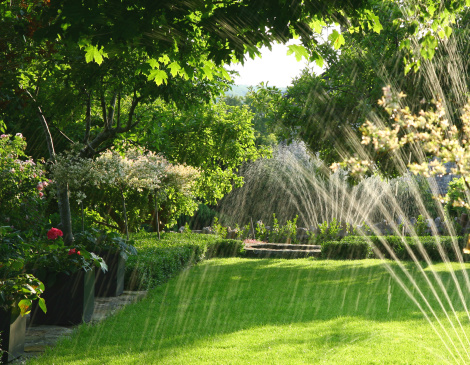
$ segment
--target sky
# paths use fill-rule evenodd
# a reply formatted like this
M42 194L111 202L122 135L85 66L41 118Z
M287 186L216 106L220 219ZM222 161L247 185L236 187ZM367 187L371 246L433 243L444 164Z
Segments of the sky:
M245 61L245 65L237 64L231 65L228 69L234 70L239 72L240 76L234 78L236 85L248 85L255 86L262 82L268 82L268 86L275 86L280 88L289 86L294 78L300 75L301 71L309 65L306 60L297 61L294 54L287 56L288 45L295 43L290 41L287 45L273 44L271 52L266 46L261 49L262 57L253 59L249 58ZM320 70L316 65L315 71Z

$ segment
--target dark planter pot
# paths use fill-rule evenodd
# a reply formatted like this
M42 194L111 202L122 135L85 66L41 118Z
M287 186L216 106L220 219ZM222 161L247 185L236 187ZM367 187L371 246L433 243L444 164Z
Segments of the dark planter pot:
M24 350L26 326L26 316L22 316L18 314L12 313L12 309L8 310L0 309L0 347L4 352L0 359L0 363L6 363L15 359L23 354Z
M125 261L119 253L108 251L100 251L95 253L104 259L108 267L108 271L105 274L101 269L97 268L95 272L95 297L113 297L121 295L124 289Z
M41 310L36 302L33 302L31 314L31 324L60 325L73 325L91 321L94 309L94 284L95 274L94 270L86 271L81 270L71 275L67 275L63 273L55 274L50 274L45 278L40 278L45 284L45 290L42 296L45 300L47 308L47 314Z

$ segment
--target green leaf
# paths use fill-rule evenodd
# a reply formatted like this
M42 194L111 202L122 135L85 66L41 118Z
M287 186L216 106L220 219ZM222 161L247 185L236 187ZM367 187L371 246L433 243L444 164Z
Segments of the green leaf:
M452 29L450 26L445 26L444 29L445 34L448 39L452 33L453 30Z
M333 30L333 31L328 38L333 44L335 49L339 49L345 42L344 38L337 30Z
M178 74L181 69L181 66L175 61L168 65L168 67L170 70L171 75L174 77Z
M405 65L405 67L404 71L405 75L407 75L414 65L414 63L409 63Z
M324 21L318 19L315 19L310 23L310 27L312 27L316 33L321 34L322 30L324 25L326 25Z
M221 68L221 73L223 78L229 81L231 81L231 77L229 73L224 69L226 68Z
M170 57L169 59L168 55L164 54L166 55L161 56L158 60L159 61L165 65L167 65L170 61Z
M307 61L309 57L309 55L307 50L304 46L300 45L294 45L296 44L292 45L289 45L288 48L287 55L290 55L294 53L297 61L300 62L303 56Z
M401 42L399 46L399 48L400 50L405 48L409 50L411 46L411 43L409 39L406 39L402 41Z
M85 58L87 63L94 61L100 66L103 61L103 59L108 57L107 53L105 53L103 48L102 46L100 50L96 47L98 46L88 45L84 47L85 51Z
M429 33L422 39L420 53L424 59L432 59L434 55L436 47L438 46L438 43L436 37Z
M372 30L377 33L380 33L383 28L383 27L380 22L379 17L369 10L367 10L365 11L366 17L372 24ZM370 27L370 22L369 25Z
M148 77L148 80L154 80L157 85L161 85L163 83L167 83L168 76L166 72L162 70L156 69L151 71Z
M153 58L152 58L147 61L150 66L154 69L159 68L159 64L157 60Z
M311 58L310 56L310 61L315 61L316 64L321 68L322 68L324 64L324 60L322 56L317 52L316 51L312 51Z
M32 304L32 301L28 299L21 299L23 300L19 301L18 306L20 308L20 312L22 316L29 313L29 310Z
M47 309L44 298L39 298L39 303L38 301L39 306L44 313L47 313Z
M202 68L202 69L206 78L209 80L212 80L213 78L213 73L211 68L207 65Z

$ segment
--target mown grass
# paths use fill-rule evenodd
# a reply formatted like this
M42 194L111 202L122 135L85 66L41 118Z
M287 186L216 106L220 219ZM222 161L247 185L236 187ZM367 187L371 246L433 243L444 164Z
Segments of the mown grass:
M147 299L124 309L112 317L97 325L81 325L71 338L62 341L42 357L32 360L31 364L317 364L430 364L465 363L470 361L469 342L466 336L470 327L464 304L469 298L464 276L470 266L437 264L432 268L424 266L424 277L414 263L404 263L404 267L417 282L416 288L393 261L389 263L390 270L397 271L400 279L431 319L431 324L379 260L337 261L304 259L298 260L252 260L237 258L207 260L187 270L163 285L149 291ZM438 275L446 292L439 287L431 269ZM462 302L452 275L462 287ZM435 313L437 320L426 306L426 299ZM451 310L451 304L456 312L455 317ZM444 309L439 308L441 299Z

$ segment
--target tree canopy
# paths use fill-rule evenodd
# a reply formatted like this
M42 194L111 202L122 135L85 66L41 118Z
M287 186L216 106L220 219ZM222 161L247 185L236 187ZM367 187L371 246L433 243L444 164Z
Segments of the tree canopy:
M31 141L30 146L46 145L50 159L54 163L56 151L81 143L81 157L91 157L113 145L120 136L144 127L147 107L159 99L175 103L184 108L213 99L227 86L230 77L223 65L236 60L243 62L246 55L254 57L262 46L299 37L303 46L290 46L290 50L298 57L306 57L321 64L323 60L316 36L326 24L335 23L354 32L379 32L383 29L375 10L376 2L366 0L290 0L208 0L117 1L49 0L9 1L1 0L0 5L0 25L3 30L0 39L0 117L8 125L26 129L25 135L40 136L36 124L46 137ZM410 22L409 32L421 40L419 50L422 57L429 58L434 54L430 50L441 34L447 38L450 32L449 24L455 20L454 12L466 4L465 0L452 0L439 7L436 1L429 0L411 6L401 19ZM71 218L64 213L69 209L66 186L59 187L59 202L63 223ZM334 30L329 39L335 50L345 43L343 33ZM417 54L405 39L402 43L411 55ZM65 241L72 237L71 230L64 229ZM419 64L410 57L406 64ZM400 5L400 1L388 0L392 3Z

